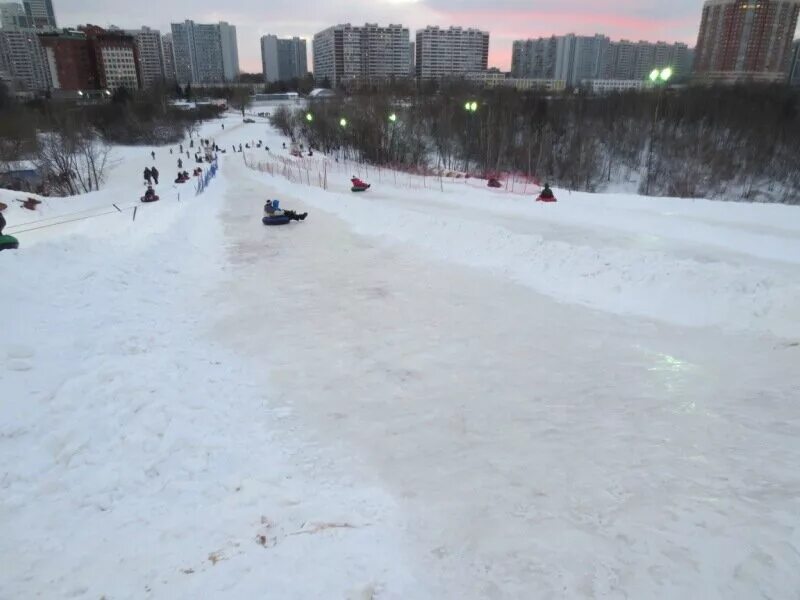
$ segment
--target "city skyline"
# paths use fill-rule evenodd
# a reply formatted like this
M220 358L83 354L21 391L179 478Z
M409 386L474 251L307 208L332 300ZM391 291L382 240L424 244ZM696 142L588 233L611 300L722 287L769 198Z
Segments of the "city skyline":
M233 7L220 10L217 2L198 0L189 6L174 0L160 0L157 22L142 23L140 6L117 0L84 0L77 7L66 1L55 4L60 26L72 26L88 22L130 28L146 25L168 33L170 23L191 19L200 22L227 21L237 27L241 70L254 73L261 72L260 38L270 33L282 37L302 37L310 43L316 33L338 23L361 25L367 22L385 25L395 23L410 28L412 39L415 31L428 25L476 27L490 32L489 66L507 70L510 66L513 40L573 33L580 35L604 34L615 40L682 42L692 46L696 43L703 0L676 0L667 6L658 0L624 0L612 8L598 0L563 0L558 3L515 0L500 0L489 5L485 0L356 0L343 9L340 3L329 0L310 2L282 3L268 6L259 0L241 0Z

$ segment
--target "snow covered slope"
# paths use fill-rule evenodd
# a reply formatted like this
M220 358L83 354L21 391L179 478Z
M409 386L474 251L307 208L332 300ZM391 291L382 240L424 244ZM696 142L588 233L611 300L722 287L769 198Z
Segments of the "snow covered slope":
M159 203L93 218L67 222L74 213L100 214L113 203L135 203L150 149L120 149L107 191L67 200L48 200L37 215L13 206L8 230L26 230L38 217L62 224L20 233L21 251L0 253L0 316L0 598L88 598L473 599L496 598L792 598L800 586L800 544L796 466L800 461L800 287L800 211L788 207L558 193L560 203L543 207L526 198L450 183L441 191L410 190L383 182L361 196L349 194L346 175L331 177L328 192L249 170L238 152L222 158L220 175L200 197L164 183ZM277 155L283 141L261 123L246 126L230 116L225 131L211 122L200 132L223 146L263 138ZM306 222L266 229L259 221L267 197L280 198L284 207L311 211ZM156 149L163 179L173 159L167 149Z

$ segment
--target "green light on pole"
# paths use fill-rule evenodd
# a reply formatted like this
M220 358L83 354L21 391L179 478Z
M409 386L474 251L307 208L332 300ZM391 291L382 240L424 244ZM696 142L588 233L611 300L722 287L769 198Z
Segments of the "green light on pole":
M314 118L312 114L311 113L307 113L305 116L306 121L310 123L311 122L313 122Z
M650 73L649 78L652 83L664 82L665 84L672 77L673 71L669 66L661 70L659 69L655 69Z
M390 122L395 123L397 120L397 115L394 113L393 113L388 116Z
M339 122L339 123L342 128L346 127L348 123L346 119L345 118L341 118Z

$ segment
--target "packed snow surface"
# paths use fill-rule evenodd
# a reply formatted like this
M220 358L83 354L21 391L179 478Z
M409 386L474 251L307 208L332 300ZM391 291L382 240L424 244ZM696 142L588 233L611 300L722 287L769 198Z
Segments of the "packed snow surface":
M173 183L177 155L156 148L161 201L141 206L141 171L152 164L148 148L119 148L104 191L68 199L47 199L33 212L15 202L25 195L0 191L19 251L0 252L0 598L90 598L461 599L600 598L797 599L800 582L800 208L792 207L573 193L557 188L558 204L540 205L528 194L485 189L479 182L438 181L411 188L385 172L359 171L374 187L363 195L350 194L348 165L331 162L327 190L256 171L244 164L286 157L282 139L263 122L247 125L232 116L204 125L200 133L227 148L217 177L203 194ZM259 218L267 197L310 215L304 223L264 228ZM233 153L230 145L262 139L270 148Z

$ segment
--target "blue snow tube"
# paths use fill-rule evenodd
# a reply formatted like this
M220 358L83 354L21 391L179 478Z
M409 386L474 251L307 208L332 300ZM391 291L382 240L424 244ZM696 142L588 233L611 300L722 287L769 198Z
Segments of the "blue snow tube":
M290 223L290 218L282 214L277 216L266 216L262 218L262 223L265 225L275 226L276 225L285 225Z

